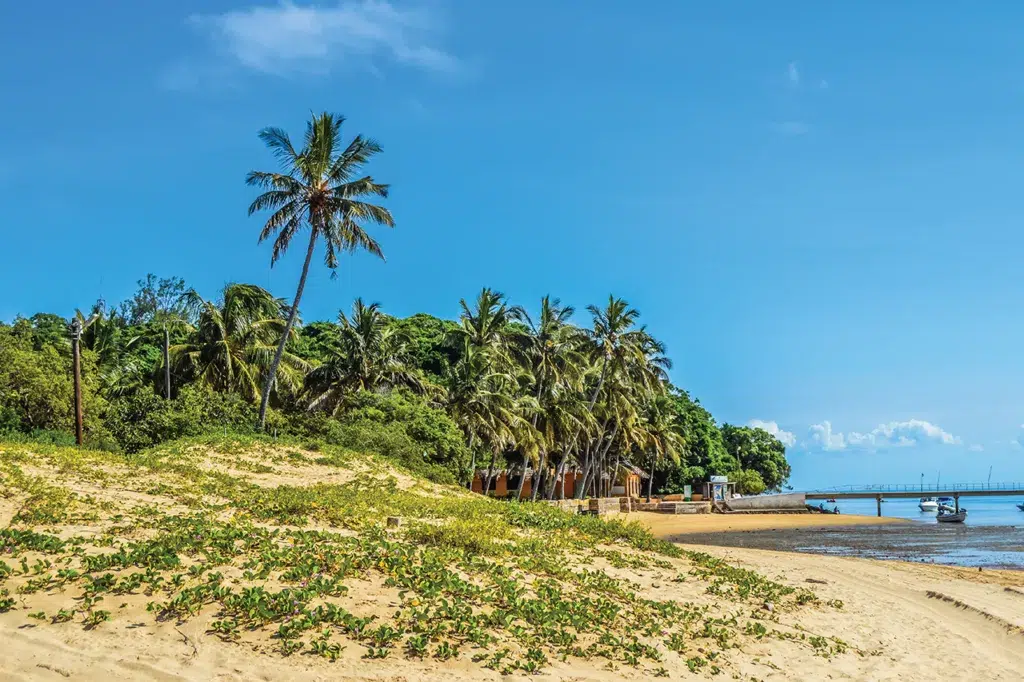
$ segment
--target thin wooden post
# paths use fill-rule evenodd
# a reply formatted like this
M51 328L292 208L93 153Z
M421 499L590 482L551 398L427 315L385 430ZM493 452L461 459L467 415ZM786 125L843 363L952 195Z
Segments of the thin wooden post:
M169 362L169 331L165 322L164 327L163 354L164 370L165 392L165 400L171 400L171 374Z
M955 513L959 513L960 509L959 508L959 496L958 494L954 494L955 508Z
M82 325L81 320L76 317L72 322L72 343L73 365L74 403L76 426L76 444L80 447L83 443L83 413L81 383L81 372L80 349L82 330Z
M882 516L882 512L881 508L882 498L881 494L877 494L876 496L877 516L880 517Z

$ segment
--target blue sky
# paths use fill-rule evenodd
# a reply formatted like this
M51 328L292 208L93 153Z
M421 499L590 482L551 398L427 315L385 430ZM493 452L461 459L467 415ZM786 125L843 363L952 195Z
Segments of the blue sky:
M332 318L356 296L379 301L393 314L456 315L458 300L489 284L527 306L549 292L581 308L614 292L635 304L676 361L673 377L725 422L769 422L791 446L795 486L929 480L985 480L1024 480L1022 281L1024 55L1018 44L1024 10L1007 3L926 2L624 3L610 0L255 3L210 1L63 3L44 11L23 2L6 8L0 76L0 199L5 207L0 269L0 320L41 310L66 314L97 299L122 300L146 272L181 276L210 297L227 281L252 281L291 297L301 254L293 253L271 271L269 247L255 244L260 222L244 213L253 193L242 182L248 169L273 167L255 132L269 124L300 134L310 109L345 113L348 132L374 135L386 150L370 170L392 186L397 230L382 236L388 263L357 256L344 261L335 280L316 267L302 305L306 319Z

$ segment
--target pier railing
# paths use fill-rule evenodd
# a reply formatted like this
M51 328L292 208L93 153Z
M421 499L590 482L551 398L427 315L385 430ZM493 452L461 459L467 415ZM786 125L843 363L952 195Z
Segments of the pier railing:
M807 491L815 493L865 493L870 494L901 493L911 493L916 492L924 494L932 493L936 494L954 492L996 492L1000 491L1017 492L1024 490L1024 481L1020 482L977 483L903 484L875 484L836 486Z

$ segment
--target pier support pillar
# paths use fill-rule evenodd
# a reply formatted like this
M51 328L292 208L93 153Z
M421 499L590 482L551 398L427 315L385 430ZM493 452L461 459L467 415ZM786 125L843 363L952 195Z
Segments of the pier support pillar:
M882 501L882 497L879 493L876 497L877 514L878 518L882 516L882 512L881 505Z
M959 505L959 495L954 493L955 511L958 514L960 510Z

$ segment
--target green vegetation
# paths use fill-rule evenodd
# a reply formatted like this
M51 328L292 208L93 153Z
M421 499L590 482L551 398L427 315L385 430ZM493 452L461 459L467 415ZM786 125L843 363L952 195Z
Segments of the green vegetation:
M198 621L210 637L278 656L308 655L334 661L344 658L461 659L505 674L538 672L561 660L626 667L659 676L687 668L709 673L729 669L732 652L746 642L773 636L812 655L836 656L846 649L822 634L808 633L793 621L803 610L830 608L809 592L656 539L639 524L568 514L550 505L503 503L456 488L435 486L394 467L391 458L309 439L230 435L189 438L130 454L39 444L0 444L0 491L21 509L12 525L0 531L0 612L15 613L41 627L108 628L149 618L159 624ZM384 528L389 515L403 518L400 528Z
M532 499L561 497L565 472L577 472L576 496L607 495L629 464L651 473L647 492L677 492L714 474L731 474L745 493L782 489L790 474L783 444L763 430L717 424L707 409L668 381L666 348L640 321L640 311L615 296L583 313L546 295L532 311L487 287L461 305L459 320L443 320L421 313L402 319L389 316L379 304L356 300L350 313L340 313L337 322L302 323L299 307L314 250L324 248L326 267L336 269L340 253L362 250L383 255L367 226L395 224L388 210L364 199L387 196L388 188L363 172L380 145L360 135L342 144L342 117L324 113L311 118L299 149L282 129L266 128L259 137L281 165L277 172L251 171L246 181L261 191L249 207L250 214L266 212L259 240L273 239L272 265L302 230L310 232L302 272L291 304L254 284L231 283L215 297L204 298L179 278L146 277L130 300L109 308L102 299L92 306L82 341L82 387L86 446L131 454L180 437L226 432L314 438L337 445L377 452L433 480L468 484L478 475L487 491L503 469L524 488L526 470L532 470ZM67 444L75 430L68 320L46 312L0 324L0 439Z

